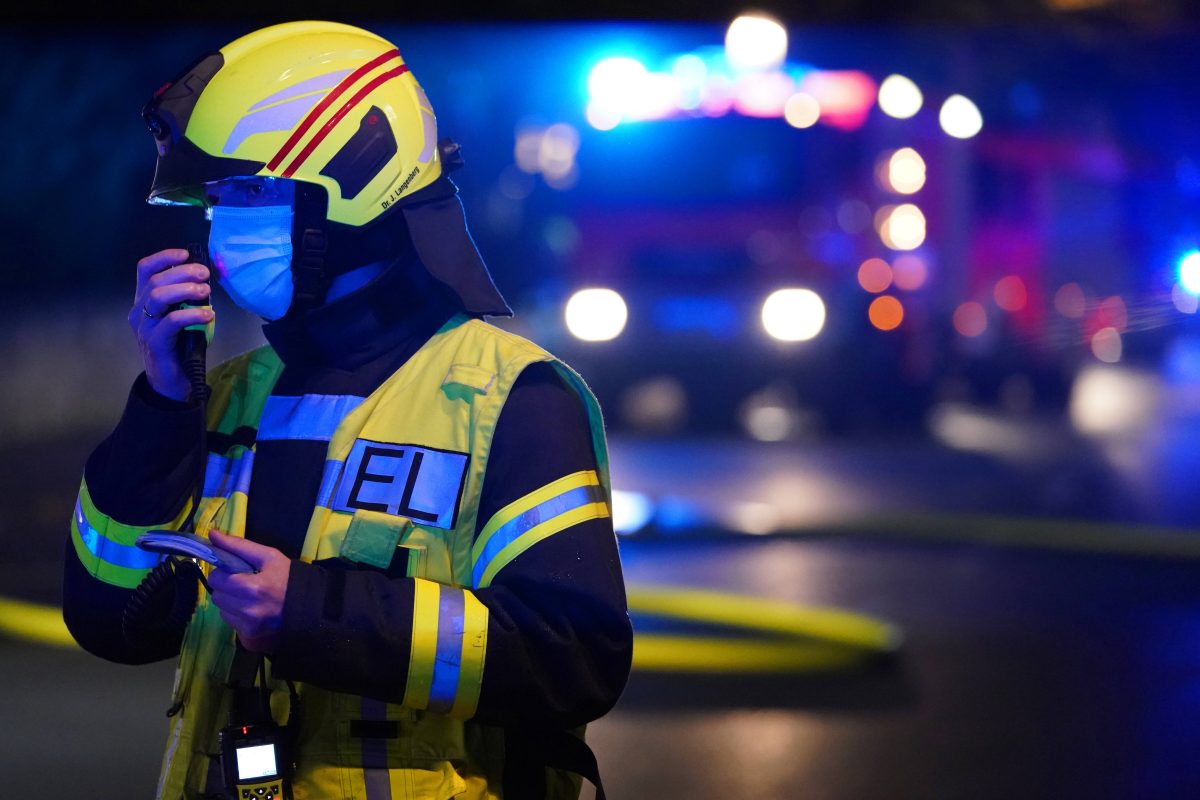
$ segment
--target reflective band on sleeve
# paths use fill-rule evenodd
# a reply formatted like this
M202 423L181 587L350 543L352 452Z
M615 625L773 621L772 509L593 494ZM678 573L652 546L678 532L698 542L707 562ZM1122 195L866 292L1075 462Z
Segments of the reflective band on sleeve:
M88 573L101 581L124 588L135 588L162 556L136 548L135 539L150 528L177 528L190 509L190 499L175 520L152 526L134 526L122 524L101 513L94 505L85 482L81 486L77 502L71 520L71 540L77 556Z
M487 609L471 592L416 578L411 658L404 702L408 706L465 719L473 716L477 708L482 681L488 620Z
M461 660L461 650L464 620L463 616L464 594L462 590L443 587L440 593L437 644L428 709L445 714L452 708L457 690Z
M427 709L436 656L441 586L434 582L422 579L415 579L414 603L410 660L404 699L404 704L412 708Z
M97 530L90 525L83 512L81 503L77 501L74 520L80 539L89 552L97 558L110 564L130 569L151 569L161 559L161 555L141 549L136 546L123 545L105 537Z
M310 440L329 441L342 419L360 405L364 398L350 395L312 395L298 396L271 396L267 398L259 425L257 441L276 440Z
M564 477L510 504L496 513L487 524L472 549L472 583L477 588L485 588L500 570L522 552L547 537L588 519L610 516L604 490L595 471L584 471Z
M457 719L469 719L475 715L478 705L482 684L486 651L487 635L489 617L486 606L470 591L464 591L464 620L461 647L461 662L458 688L453 708L449 711L449 715Z

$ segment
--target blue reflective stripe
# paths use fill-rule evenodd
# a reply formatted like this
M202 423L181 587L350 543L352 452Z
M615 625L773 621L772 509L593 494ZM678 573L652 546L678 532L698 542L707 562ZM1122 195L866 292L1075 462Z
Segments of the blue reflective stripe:
M255 452L248 450L243 453L238 470L236 483L232 491L248 494Z
M326 461L318 494L316 505L328 508L331 504L338 482L344 462L331 459Z
M83 512L81 504L77 499L75 510L75 520L81 540L90 553L106 563L131 569L152 569L163 556L159 554L143 550L135 546L122 545L103 536L90 525Z
M361 404L365 398L356 396L340 395L313 395L298 396L271 396L267 398L259 424L257 441L278 440L310 440L329 441L343 418Z
M247 493L252 472L254 452L246 449L236 458L230 458L210 453L207 464L203 492L204 497L229 497L234 491Z
M364 785L367 800L391 800L390 777L387 760L387 739L367 736L362 738L362 758ZM370 721L387 721L387 707L384 701L363 697L362 702L362 719Z
M462 643L464 627L464 590L440 586L440 593L436 653L429 699L428 709L440 713L449 713L453 706L457 692L461 665Z
M496 530L486 544L472 568L473 585L478 586L489 563L507 546L529 530L543 522L585 505L603 500L603 489L598 486L583 486L571 490L545 501L514 518Z
M204 484L202 492L204 497L220 497L228 494L226 484L230 470L231 460L225 457L215 454L209 454L206 466Z

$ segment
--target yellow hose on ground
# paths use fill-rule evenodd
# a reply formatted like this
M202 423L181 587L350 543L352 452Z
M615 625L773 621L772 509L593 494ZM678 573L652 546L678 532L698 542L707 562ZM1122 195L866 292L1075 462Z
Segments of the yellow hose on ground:
M660 618L715 625L739 631L766 634L760 637L721 637L648 633L635 635L633 663L635 670L702 673L795 672L844 668L899 649L903 637L894 625L839 609L800 606L792 603L715 591L680 587L632 585L627 588L630 611Z
M60 608L0 597L0 633L15 638L40 644L63 647L77 647L64 622Z
M699 673L783 673L848 668L879 654L894 652L900 646L901 634L894 626L864 616L836 609L798 606L794 604L715 591L674 587L638 585L627 587L630 611L664 619L715 625L742 632L750 631L766 635L759 637L730 637L648 633L635 635L633 668L644 671ZM78 647L63 622L60 608L0 597L0 634L28 642L59 647Z

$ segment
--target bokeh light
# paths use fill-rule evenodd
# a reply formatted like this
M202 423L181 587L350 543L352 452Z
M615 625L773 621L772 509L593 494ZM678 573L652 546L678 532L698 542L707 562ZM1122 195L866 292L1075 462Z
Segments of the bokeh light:
M1182 313L1190 314L1194 314L1200 306L1200 297L1184 288L1181 284L1177 283L1172 286L1172 302L1176 309Z
M677 57L672 65L671 74L680 89L680 107L686 110L692 110L699 106L704 93L705 85L709 77L708 66L701 57L693 53L687 53Z
M872 325L879 330L888 331L895 329L902 323L904 316L904 309L902 304L896 297L885 295L874 299L868 309L868 316Z
M637 91L638 85L644 80L647 73L646 67L636 59L624 56L603 59L594 66L589 75L588 88L591 100L612 105L620 105L624 97Z
M798 88L816 99L820 106L822 123L841 130L851 131L859 129L864 124L875 101L877 88L872 78L863 72L855 70L813 70L804 75Z
M528 127L523 127L517 130L514 148L514 161L520 170L529 174L536 174L540 171L539 160L543 129Z
M802 129L811 127L819 120L821 112L820 105L816 99L810 95L803 92L796 92L789 97L784 106L784 117L788 124L795 128Z
M967 337L978 337L986 331L988 322L986 311L980 303L973 301L968 301L959 305L954 312L952 320L955 330L961 335Z
M623 421L641 432L660 434L669 434L677 431L686 423L688 410L688 399L685 387L675 376L659 375L634 384L622 393L619 407Z
M939 115L939 122L944 132L955 138L964 139L972 138L982 130L983 120L980 110L971 100L961 95L952 95L943 103Z
M628 535L636 532L645 526L653 516L654 509L653 502L646 496L640 493L615 489L611 492L612 508L612 522L614 530L617 534Z
M1183 256L1179 261L1178 272L1179 281L1186 290L1194 294L1200 294L1200 251L1192 250Z
M926 184L926 165L924 159L912 148L906 147L893 152L887 162L885 174L888 188L895 192L902 194L912 194L918 191Z
M577 130L571 125L564 123L558 123L548 127L541 135L538 152L538 168L548 180L562 179L575 169L575 160L580 144L580 138Z
M1018 312L1027 306L1028 294L1025 283L1019 276L1009 275L997 281L993 291L993 296L996 303L1001 309L1010 312Z
M856 234L863 232L871 225L872 218L870 207L863 201L852 197L840 203L836 212L836 219L840 228L847 233Z
M577 291L567 302L564 315L567 327L571 334L584 341L606 341L616 338L624 329L628 316L627 306L620 294L613 290L605 288L591 288Z
M604 104L593 101L588 103L585 111L585 115L588 122L594 129L603 131L612 130L620 124L622 116L619 110Z
M871 258L864 261L860 266L857 273L858 284L868 292L876 294L883 292L890 287L893 281L893 271L886 261L880 258Z
M1128 325L1128 312L1124 300L1118 296L1111 296L1100 301L1097 306L1096 313L1096 321L1099 327L1112 327L1119 333L1124 333Z
M1093 355L1099 360L1106 363L1118 363L1122 356L1122 338L1120 332L1114 327L1104 327L1093 333L1090 344Z
M894 74L888 76L880 85L878 93L878 103L882 111L889 116L899 119L908 119L915 115L920 109L923 103L923 97L921 91L911 79L901 75Z
M778 67L786 58L788 42L787 32L778 20L764 13L740 15L728 27L725 39L725 51L728 62L735 70L764 70Z
M924 242L926 235L926 220L920 209L915 204L901 204L889 209L878 222L878 232L884 244L892 250L911 250L917 248Z
M781 72L756 72L741 76L737 81L734 107L742 115L754 117L777 117L785 115L787 102L794 96L794 83L789 76Z
M904 253L896 257L892 263L892 269L894 285L899 289L909 291L920 289L928 279L928 265L923 257L914 253Z
M1080 319L1084 316L1086 309L1086 298L1082 288L1078 283L1070 282L1061 286L1056 292L1054 298L1054 304L1057 311L1064 317L1070 319Z
M787 288L775 291L764 301L761 313L762 324L767 333L774 338L783 341L804 341L812 339L820 333L824 325L826 314L825 304L815 292L806 288Z

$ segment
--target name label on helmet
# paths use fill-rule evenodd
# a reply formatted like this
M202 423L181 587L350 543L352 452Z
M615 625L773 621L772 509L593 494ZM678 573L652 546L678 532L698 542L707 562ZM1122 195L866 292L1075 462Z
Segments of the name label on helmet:
M381 208L386 209L392 204L400 198L408 187L420 172L420 167L416 166L399 186L390 193L388 197L381 202Z
M359 439L355 443L347 459L332 506L334 510L348 512L367 510L410 518L417 523L448 530L454 527L469 460L468 454L408 444L385 443Z

